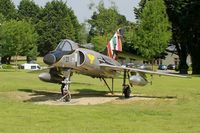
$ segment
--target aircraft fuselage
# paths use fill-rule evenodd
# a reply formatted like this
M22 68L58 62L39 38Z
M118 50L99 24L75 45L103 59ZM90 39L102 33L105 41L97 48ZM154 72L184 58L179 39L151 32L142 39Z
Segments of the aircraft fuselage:
M117 72L114 70L107 70L103 68L99 67L101 63L105 63L111 65L120 66L120 64L116 61L113 59L109 58L109 57L95 51L83 48L77 48L75 51L68 55L63 55L63 56L59 61L54 64L53 65L53 66L61 68L69 68L79 73L94 77L101 77L112 78L117 75Z

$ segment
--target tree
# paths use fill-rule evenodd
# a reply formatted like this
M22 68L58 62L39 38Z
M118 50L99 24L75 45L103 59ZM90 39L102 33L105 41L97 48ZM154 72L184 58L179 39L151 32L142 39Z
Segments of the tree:
M21 21L11 20L12 21L5 22L1 25L0 38L1 38L0 43L1 47L0 52L3 57L3 63L10 63L10 57L13 56L21 55L26 56L36 57L37 55L35 52L37 48L36 41L37 43L37 33L36 33L34 28L32 25L25 21Z
M95 44L96 50L101 51L104 46L105 49L107 43L115 31L121 27L125 26L128 22L126 20L125 16L119 14L115 6L109 8L105 8L104 3L101 1L97 7L97 13L96 11L94 12L92 17L88 21L89 25L90 23L90 28L89 33L88 42L93 42L91 43Z
M80 39L85 36L84 35L81 31L83 31L84 27L85 29L84 25L80 25L77 18L74 13L73 10L69 9L68 12L70 13L68 13L70 17L72 25L73 25L74 31L75 32L74 35L74 41L78 42L82 42L83 40Z
M39 51L41 55L43 55L52 50L56 47L58 43L61 39L65 39L67 38L75 41L79 40L77 35L80 35L80 27L81 27L78 22L76 17L71 9L62 1L53 0L52 2L48 2L42 12L40 16L41 19L37 25L37 29L39 36L40 34L39 41Z
M16 17L16 10L14 4L10 1L12 0L0 0L0 13L2 13L7 20L11 19L15 19Z
M1 25L5 20L5 18L1 12L0 15L0 27Z
M136 19L140 19L140 16L145 6L147 0L141 0L139 3L137 8L134 8L135 17Z
M113 36L109 36L109 37L105 35L101 35L99 36L94 36L91 41L92 43L93 45L94 43L94 50L96 51L100 51L100 52L104 51L109 40L107 39L112 37Z
M137 49L142 56L148 59L151 59L159 55L163 52L164 52L169 42L171 37L170 24L166 13L166 9L163 1L161 0L149 0L151 1L146 1L145 5L142 11L139 15L138 25L133 34L132 42L134 49Z
M141 54L138 50L138 49L134 47L134 43L133 40L135 40L137 36L136 37L137 28L137 24L135 23L129 23L124 29L125 33L124 31L123 42L123 51L124 49L127 53L128 52L139 55L140 57L141 55Z
M189 53L191 55L192 63L192 68L193 74L200 74L200 61L197 56L200 56L200 38L199 40L200 32L200 4L198 0L178 0L174 1L170 0L165 0L165 1L167 8L167 12L170 20L172 24L173 38L173 44L176 46L180 60L180 66L179 64L180 73L187 73L188 67L187 62L186 64L186 59Z
M87 42L88 32L87 31L86 24L84 23L82 23L80 27L79 34L77 34L78 36L78 42L82 44L88 43Z
M194 0L188 3L186 9L187 9L186 16L187 14L186 19L185 21L187 22L185 28L186 29L184 33L186 33L187 41L188 39L187 43L189 48L189 52L191 56L192 62L192 73L195 74L200 74L200 58L199 60L200 54L200 4L198 0Z
M182 11L181 12L182 8L183 5L182 0L173 1L169 0L165 0L166 5L167 9L168 17L169 15L169 20L171 21L172 25L172 44L175 45L178 52L179 58L180 60L179 65L180 73L185 74L183 73L187 73L188 67L187 62L186 64L186 59L188 55L188 50L185 41L184 42L181 36L183 36L181 29L182 26L184 22L183 21L181 16L184 15Z
M2 29L1 30L2 26L2 25L5 20L5 18L1 12L0 15L0 32ZM2 56L1 52L0 53L0 62L2 57ZM2 48L1 43L0 46L0 52L1 50ZM0 39L1 41L1 37L0 35Z
M41 10L39 6L35 4L35 2L31 0L21 0L21 1L18 7L18 16L20 20L23 20L24 19L28 21L30 20L33 24L37 23L39 20L38 21L39 17L38 19L40 13L40 9Z

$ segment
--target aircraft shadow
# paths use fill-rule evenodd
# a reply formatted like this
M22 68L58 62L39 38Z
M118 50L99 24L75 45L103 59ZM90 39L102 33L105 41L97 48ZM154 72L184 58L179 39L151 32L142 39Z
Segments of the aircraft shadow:
M23 101L24 102L42 102L51 100L55 101L60 99L62 96L60 92L58 91L59 92L44 91L40 90L26 89L18 89L18 91L30 93L28 94L30 98ZM110 92L102 91L98 91L90 89L78 89L74 92L72 92L72 99L77 99L83 97L114 97L110 95L106 95Z
M59 100L62 96L59 91L57 92L44 91L40 90L26 89L18 89L18 91L26 92L29 93L29 98L25 100L22 101L25 102L43 102L51 100L51 101L55 101ZM72 99L78 99L84 97L82 98L97 97L119 97L116 99L121 100L125 99L121 92L114 92L114 94L112 95L107 91L100 91L89 89L77 89L75 93L74 91L72 94ZM175 99L178 97L176 96L152 96L136 94L134 94L129 98L143 98L160 99Z
M29 99L24 100L23 102L39 102L51 100L58 100L61 96L62 95L58 92L43 91L39 90L25 89L18 89L18 91L25 92L29 93Z
M140 98L153 99L177 99L177 96L158 96L148 95L144 95L133 94L133 95L129 97L131 98ZM127 98L121 97L119 97L118 100L122 100Z
M81 85L85 85L90 86L95 84L88 83L76 82L72 82L71 84Z

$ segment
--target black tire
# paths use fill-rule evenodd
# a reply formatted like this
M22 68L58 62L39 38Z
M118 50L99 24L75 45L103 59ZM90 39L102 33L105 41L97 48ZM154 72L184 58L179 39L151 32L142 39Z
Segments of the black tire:
M123 93L125 98L129 98L131 93L130 86L129 85L125 85L123 88Z
M61 87L61 93L63 97L64 95L64 89L63 91L65 84L62 84Z

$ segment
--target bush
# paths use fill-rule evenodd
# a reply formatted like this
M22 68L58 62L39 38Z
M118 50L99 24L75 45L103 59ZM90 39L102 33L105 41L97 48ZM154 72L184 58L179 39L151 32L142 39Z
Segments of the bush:
M4 69L13 69L12 65L3 64L2 67Z
M189 65L188 71L192 71L192 65L193 64Z

